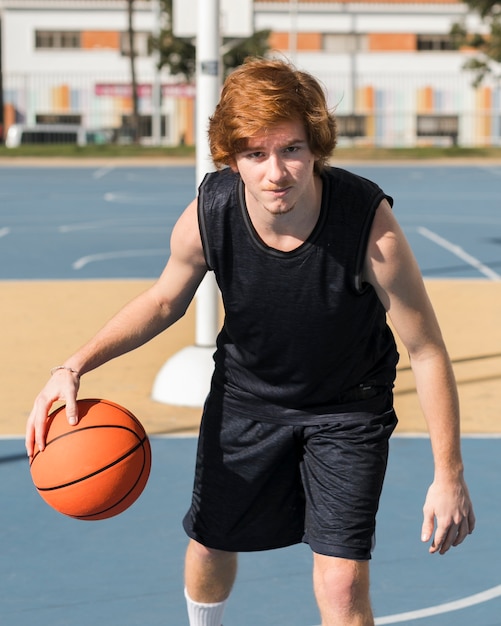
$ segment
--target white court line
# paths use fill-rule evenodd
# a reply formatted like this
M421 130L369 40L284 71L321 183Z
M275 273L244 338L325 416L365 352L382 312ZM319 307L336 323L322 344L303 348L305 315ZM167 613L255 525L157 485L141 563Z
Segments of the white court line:
M75 231L96 229L106 227L112 226L115 224L119 223L118 218L113 220L99 220L88 222L83 222L76 224L72 224L70 225L64 224L58 227L58 232L63 233L67 233Z
M85 256L80 258L71 265L74 270L79 270L91 263L121 258L142 257L151 256L166 255L166 249L145 249L143 250L128 250L115 252L103 253Z
M416 620L441 614L459 610L483 603L501 596L501 584L479 593L468 596L458 600L417 610L381 617L375 619L375 626L381 626L391 624L403 623L409 620Z
M126 192L108 192L104 194L104 199L106 202L138 205L146 205L150 206L157 205L164 205L165 201L165 197L164 194L153 195L151 192L149 196L140 195L136 195Z
M10 228L6 227L2 227L4 228L0 228L0 237L2 237L7 236L10 232Z
M444 238L424 227L418 227L417 230L422 236L432 241L450 252L476 269L490 279L496 281L501 280L501 276L490 268L485 265L480 261L465 251L464 249L457 245L450 242Z
M96 170L92 173L92 177L96 179L99 179L103 177L107 174L114 169L115 169L114 166L103 166Z
M72 224L63 224L58 227L57 231L64 234L79 231L99 229L123 227L137 227L146 225L153 220L147 220L137 217L132 217L128 218L117 218L101 220L97 220ZM154 219L152 224L156 223Z
M495 176L501 176L501 168L498 167L494 165L489 166L485 165L483 166L479 166L479 169L487 172Z
M496 226L501 224L501 216L487 216L465 215L452 215L436 213L434 214L428 214L420 213L415 215L408 215L400 219L400 224L411 224L417 221L423 221L448 225L449 224L461 224L484 225L492 225Z
M478 604L483 603L501 596L501 584L479 593L468 596L458 600L430 607L398 614L383 617L375 619L375 626L400 623L410 620L415 620L436 615L450 612L470 607Z

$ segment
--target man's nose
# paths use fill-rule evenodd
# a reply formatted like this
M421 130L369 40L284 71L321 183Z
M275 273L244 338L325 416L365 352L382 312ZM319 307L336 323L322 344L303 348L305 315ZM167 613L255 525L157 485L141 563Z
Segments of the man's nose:
M286 172L285 166L282 158L278 155L270 155L268 162L268 177L271 182L278 182L282 180Z

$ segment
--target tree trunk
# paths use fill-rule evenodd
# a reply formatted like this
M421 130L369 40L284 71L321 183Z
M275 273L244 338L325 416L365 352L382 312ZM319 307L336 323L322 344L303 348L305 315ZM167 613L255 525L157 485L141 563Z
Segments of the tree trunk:
M128 18L128 36L130 60L131 88L132 90L132 110L131 123L132 139L134 143L139 143L139 124L138 101L138 92L135 68L135 49L133 19L133 6L134 0L127 0Z

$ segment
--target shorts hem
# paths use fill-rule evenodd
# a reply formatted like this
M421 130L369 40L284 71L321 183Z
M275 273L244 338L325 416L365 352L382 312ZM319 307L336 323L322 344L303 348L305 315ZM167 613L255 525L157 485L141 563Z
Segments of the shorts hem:
M322 555L335 557L349 560L362 562L371 560L372 556L372 552L371 549L357 548L352 548L344 546L340 546L329 544L314 540L303 539L303 543L306 543L311 549L315 553Z
M184 522L183 525L184 530L188 537L199 543L205 547L211 549L232 552L258 552L284 548L302 543L301 537L288 539L269 543L248 542L230 541L226 538L202 536L191 528L189 525Z

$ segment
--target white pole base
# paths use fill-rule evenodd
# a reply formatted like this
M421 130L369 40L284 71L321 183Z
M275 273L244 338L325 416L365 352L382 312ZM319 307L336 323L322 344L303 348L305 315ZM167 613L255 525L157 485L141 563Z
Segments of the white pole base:
M216 347L208 347L190 346L181 350L168 360L160 369L154 381L152 392L152 399L161 403L179 406L202 407L210 388L210 383L214 368L213 355Z

